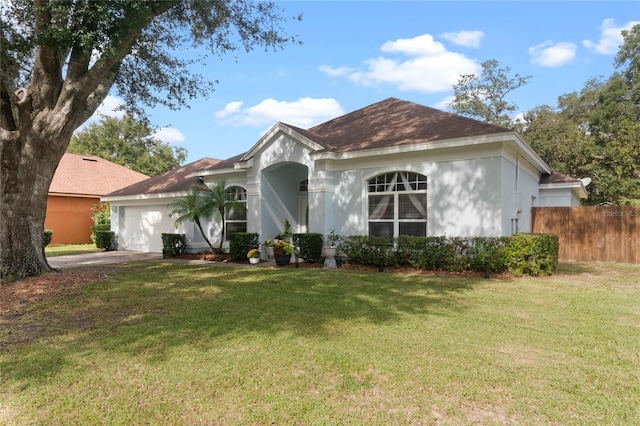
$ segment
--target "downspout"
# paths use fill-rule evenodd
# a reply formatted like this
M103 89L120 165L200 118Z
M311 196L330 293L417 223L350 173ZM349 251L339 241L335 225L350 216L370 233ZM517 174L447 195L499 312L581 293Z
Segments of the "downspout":
M519 232L519 216L521 212L520 202L519 181L519 159L520 155L517 153L516 161L515 182L515 210L513 215L511 219L511 231L513 235Z

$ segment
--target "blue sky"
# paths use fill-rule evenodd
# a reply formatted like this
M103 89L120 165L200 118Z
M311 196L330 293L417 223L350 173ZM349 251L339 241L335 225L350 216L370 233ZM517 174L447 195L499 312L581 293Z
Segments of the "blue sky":
M303 46L291 45L278 52L255 51L222 58L212 57L196 71L210 79L220 81L209 98L192 101L189 109L174 112L160 107L150 111L151 122L160 127L158 138L188 150L188 163L204 157L224 159L248 150L271 126L280 121L306 128L390 97L398 98L445 110L452 94L451 86L457 82L460 74L481 73L480 65L484 60L497 59L501 67L510 67L512 73L531 76L529 83L511 94L509 100L517 104L521 113L543 104L555 106L559 95L580 90L589 78L599 76L609 77L614 71L613 60L621 42L620 31L640 22L640 1L610 2L549 1L529 2L503 1L489 2L377 1L283 1L278 3L287 17L303 13L303 21L286 23L286 30L304 42ZM111 95L99 111L106 114L120 101Z

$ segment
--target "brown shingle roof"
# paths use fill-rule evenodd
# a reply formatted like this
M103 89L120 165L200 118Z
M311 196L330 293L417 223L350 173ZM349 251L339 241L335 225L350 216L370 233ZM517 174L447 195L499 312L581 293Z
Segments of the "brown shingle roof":
M107 196L119 196L143 194L150 194L176 192L186 190L190 188L198 182L198 177L191 175L197 171L209 169L220 162L220 160L206 157L196 161L153 177L145 181L140 182L114 192L107 194Z
M48 193L55 193L89 195L103 195L149 178L148 176L95 156L65 153L60 161L53 178Z
M580 180L564 174L553 171L551 174L545 174L541 176L539 184L569 183L580 182Z
M407 145L417 143L507 132L511 130L435 109L414 103L394 98L387 99L313 127L305 131L291 126L290 127L326 147L328 151L342 152Z

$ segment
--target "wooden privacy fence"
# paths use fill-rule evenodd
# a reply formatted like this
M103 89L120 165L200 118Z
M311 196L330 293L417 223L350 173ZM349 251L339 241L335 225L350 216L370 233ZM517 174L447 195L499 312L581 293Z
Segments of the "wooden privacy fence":
M548 233L558 235L560 245L559 260L564 261L607 261L631 263L640 263L640 207L621 206L585 207L540 207L532 209L532 232L537 233Z

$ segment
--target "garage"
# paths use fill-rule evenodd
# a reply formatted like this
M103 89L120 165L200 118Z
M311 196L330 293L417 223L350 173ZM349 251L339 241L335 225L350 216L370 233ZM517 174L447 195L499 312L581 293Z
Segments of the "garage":
M162 233L171 233L176 232L173 221L169 216L169 211L167 207L163 206L127 206L122 208L122 214L121 219L124 226L120 228L120 233L118 240L119 249L127 250L162 253Z

